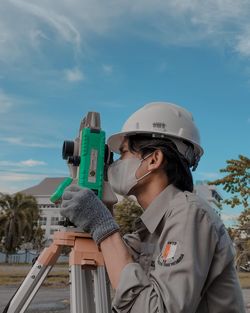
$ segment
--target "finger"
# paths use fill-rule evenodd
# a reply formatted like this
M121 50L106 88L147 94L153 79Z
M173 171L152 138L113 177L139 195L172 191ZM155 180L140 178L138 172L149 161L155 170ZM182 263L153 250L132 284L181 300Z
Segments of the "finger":
M67 208L68 208L71 202L70 200L63 200L61 206L61 207L66 209Z

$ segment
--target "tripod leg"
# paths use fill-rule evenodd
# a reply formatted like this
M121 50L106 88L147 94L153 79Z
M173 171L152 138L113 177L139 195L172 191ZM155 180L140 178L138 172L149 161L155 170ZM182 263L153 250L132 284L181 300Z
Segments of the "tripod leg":
M60 253L61 248L55 245L53 245L48 248L44 249L44 250L36 262L33 266L28 274L15 294L8 305L7 313L23 313L27 308L40 287L42 283L50 271L57 259Z
M95 295L96 309L96 313L111 313L111 303L110 290L109 281L107 277L106 271L104 266L99 266L93 271L94 275L94 279Z
M24 313L27 308L40 287L42 283L48 274L52 267L53 266L47 266L45 267L40 264L36 262L17 291L15 295L11 301L7 312L10 313Z
M95 309L93 289L92 275L91 270L87 269L83 270L82 269L81 265L72 265L70 271L71 283L70 287L71 299L71 313L95 313Z

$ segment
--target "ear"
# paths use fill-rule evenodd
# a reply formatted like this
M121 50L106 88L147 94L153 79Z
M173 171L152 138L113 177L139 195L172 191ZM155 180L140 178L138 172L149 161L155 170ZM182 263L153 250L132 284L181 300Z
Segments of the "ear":
M162 151L158 149L154 151L150 158L150 161L148 165L148 170L154 170L160 168L164 162L164 156Z

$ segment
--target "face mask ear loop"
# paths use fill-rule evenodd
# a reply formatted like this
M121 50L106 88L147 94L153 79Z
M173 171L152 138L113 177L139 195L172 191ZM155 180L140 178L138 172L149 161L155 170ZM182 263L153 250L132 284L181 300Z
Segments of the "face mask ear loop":
M149 171L149 172L145 174L141 177L137 179L137 183L144 178L149 175L152 171Z
M152 152L145 157L141 159L141 163L149 157L154 153L154 151Z
M149 171L149 172L145 174L141 177L137 179L137 183L144 178L149 175L152 171L153 170ZM144 158L141 159L141 163L154 153L153 151L152 153L151 153Z

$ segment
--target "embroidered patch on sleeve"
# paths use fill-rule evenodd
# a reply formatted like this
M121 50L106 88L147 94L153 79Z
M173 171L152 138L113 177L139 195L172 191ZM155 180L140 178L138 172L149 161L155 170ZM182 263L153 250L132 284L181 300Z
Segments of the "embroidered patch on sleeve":
M180 246L179 242L170 241L166 243L161 253L158 258L158 263L159 265L168 266L172 266L177 264L183 259L184 255L185 254L180 253Z

